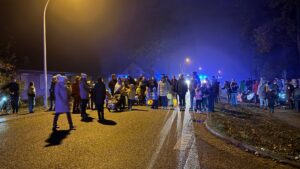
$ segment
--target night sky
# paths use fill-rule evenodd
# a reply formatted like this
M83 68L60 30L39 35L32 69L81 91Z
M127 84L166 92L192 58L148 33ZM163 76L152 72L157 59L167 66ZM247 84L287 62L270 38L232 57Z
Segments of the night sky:
M121 72L131 63L136 63L148 69L154 69L156 73L163 72L174 74L179 71L179 65L187 55L191 58L193 64L183 67L187 72L196 71L200 65L206 74L216 74L217 70L221 69L226 77L230 78L247 77L249 73L249 66L246 60L251 54L244 52L240 34L242 28L240 15L246 7L254 10L261 10L259 1L245 0L244 7L236 6L236 0L209 0L92 0L52 0L47 11L48 70L78 72L84 72L104 75L115 72ZM22 68L42 70L43 66L43 51L42 24L43 10L46 0L0 0L0 16L2 33L11 34L16 42L16 52L18 57L29 57L29 62L20 66Z

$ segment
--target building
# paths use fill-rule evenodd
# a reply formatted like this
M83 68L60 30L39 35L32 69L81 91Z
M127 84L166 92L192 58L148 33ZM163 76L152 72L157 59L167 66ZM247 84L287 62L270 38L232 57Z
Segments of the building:
M26 100L27 98L27 88L30 82L33 81L35 85L36 89L36 97L39 97L44 96L45 88L44 71L32 70L18 70L17 73L17 80L21 82L21 86L25 88L24 89L20 95L20 96L22 100ZM49 88L51 84L52 76L58 74L62 74L66 76L70 79L72 79L77 75L79 75L79 73L60 72L48 71L48 88Z

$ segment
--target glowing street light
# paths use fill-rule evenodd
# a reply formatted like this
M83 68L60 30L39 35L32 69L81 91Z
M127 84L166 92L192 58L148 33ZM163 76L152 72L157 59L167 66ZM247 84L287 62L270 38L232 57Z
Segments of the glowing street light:
M202 69L201 65L198 69L200 72Z
M188 56L185 60L186 64L190 64L191 60Z
M218 70L218 74L222 74L222 71L220 70Z

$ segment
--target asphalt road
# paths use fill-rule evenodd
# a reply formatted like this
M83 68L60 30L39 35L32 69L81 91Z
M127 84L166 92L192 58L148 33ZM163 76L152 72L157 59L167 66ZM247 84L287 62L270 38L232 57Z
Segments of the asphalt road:
M64 115L60 116L59 123L60 128L58 132L54 133L51 131L53 114L48 112L40 112L28 115L19 115L7 121L0 119L0 168L3 169L45 169L58 169L62 168L83 169L141 169L145 168L150 169L163 169L190 168L194 169L205 168L209 169L222 168L290 168L289 166L277 164L271 160L262 159L233 147L216 138L208 133L201 124L195 124L192 120L191 114L187 112L182 112L175 110L152 110L146 107L135 107L136 109L130 112L112 113L106 112L106 117L109 121L105 124L98 123L96 111L88 112L93 119L89 122L81 122L79 113L72 115L76 130L68 131L67 119Z

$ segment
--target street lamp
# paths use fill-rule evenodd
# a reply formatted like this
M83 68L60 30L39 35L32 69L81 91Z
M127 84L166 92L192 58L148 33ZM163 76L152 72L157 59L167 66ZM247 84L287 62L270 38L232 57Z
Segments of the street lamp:
M191 60L188 56L185 60L186 64L190 64Z
M44 49L44 76L45 86L44 103L44 107L47 108L48 108L48 89L47 72L47 56L46 39L46 14L49 2L51 1L49 0L47 0L44 10L43 15L43 41L44 45L43 43Z

